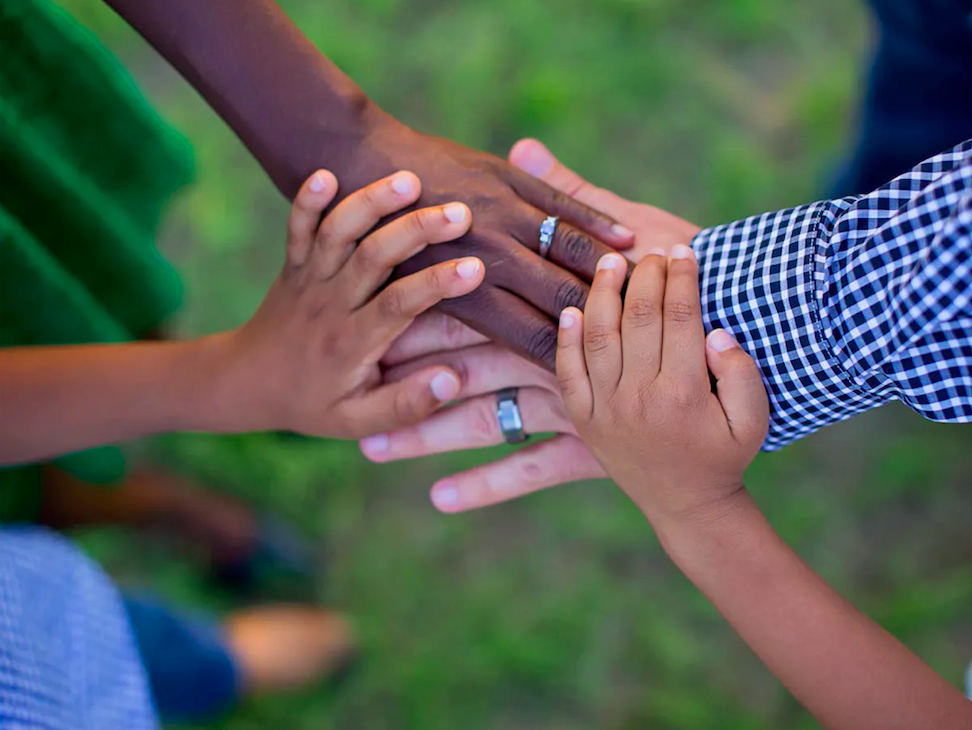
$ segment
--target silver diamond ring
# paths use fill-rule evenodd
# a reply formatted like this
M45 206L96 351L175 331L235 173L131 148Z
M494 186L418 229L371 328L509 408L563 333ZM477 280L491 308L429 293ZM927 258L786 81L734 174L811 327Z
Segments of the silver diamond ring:
M496 413L501 433L507 443L519 443L527 440L528 436L523 429L523 422L517 402L518 388L509 388L497 392L497 408Z
M542 223L540 227L539 240L539 255L544 258L547 258L553 242L553 239L559 219L557 216L548 216Z

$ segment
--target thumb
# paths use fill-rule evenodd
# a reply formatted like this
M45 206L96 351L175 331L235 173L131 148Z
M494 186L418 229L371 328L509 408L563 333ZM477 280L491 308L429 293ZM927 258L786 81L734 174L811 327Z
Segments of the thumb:
M543 143L536 139L526 138L515 143L511 149L508 158L512 165L581 203L609 216L622 224L612 227L604 239L616 247L626 247L633 242L633 234L628 226L623 225L631 214L631 202L624 199L609 191L594 185L560 162Z
M460 378L453 370L439 365L422 369L394 383L383 385L353 400L352 430L357 434L365 436L398 429L418 422L455 397L460 390Z
M717 396L725 413L733 436L740 442L763 440L768 427L768 399L760 373L754 360L740 346L737 340L725 330L717 329L710 332L706 340L706 355L708 367L717 381Z
M589 194L593 186L576 173L561 163L541 141L527 137L515 143L509 152L509 160L512 165L543 181L558 190L589 204L591 202L582 197L585 193Z

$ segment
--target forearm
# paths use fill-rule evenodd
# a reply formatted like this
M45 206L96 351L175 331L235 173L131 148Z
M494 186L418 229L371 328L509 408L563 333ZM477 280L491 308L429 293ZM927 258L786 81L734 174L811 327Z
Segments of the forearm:
M186 342L20 348L0 350L0 464L26 463L146 435L179 430L222 430L214 400L216 338Z
M765 450L777 449L822 427L897 398L928 419L949 422L972 421L972 359L969 355L967 333L972 323L972 253L972 145L971 141L929 160L870 195L829 201L764 214L701 231L692 242L699 258L703 316L708 330L721 327L733 333L758 364L770 398L771 414Z
M323 56L272 0L168 0L159 3L142 0L106 0L120 15L152 44L197 90L238 135L284 194L291 198L307 175L319 166L328 167L353 189L368 181L354 179L352 161L358 153L360 141L375 126L390 121L345 74Z
M836 730L886 730L934 727L943 730L969 730L972 726L972 704L903 645L846 602L781 540L745 492L739 498L713 518L660 529L658 534L675 563L712 602L743 639L804 706L826 727Z

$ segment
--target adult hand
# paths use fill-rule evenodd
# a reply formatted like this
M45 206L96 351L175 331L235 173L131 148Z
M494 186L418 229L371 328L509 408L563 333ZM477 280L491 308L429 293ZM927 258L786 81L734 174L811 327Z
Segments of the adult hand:
M583 306L597 259L609 250L605 244L620 248L631 244L633 236L604 213L600 213L493 156L413 131L381 110L301 33L273 0L170 0L154 3L137 0L106 0L174 65L230 125L286 196L292 198L308 175L320 167L333 171L342 183L337 199L402 169L416 173L424 184L419 206L434 206L458 199L472 208L473 229L447 250L423 252L395 275L409 274L450 257L473 256L483 260L487 273L485 283L471 296L451 302L445 309L460 319L553 370L557 334L554 320L567 305ZM546 261L536 253L540 225L548 214L562 218Z
M539 140L527 138L515 143L509 152L509 160L513 166L536 177L560 192L616 220L634 233L634 245L621 251L632 263L638 263L651 249L660 249L666 253L677 243L689 244L701 227L653 206L628 200L610 191L592 184L564 165Z
M360 442L367 458L382 462L503 443L495 412L495 391L507 387L520 387L518 402L527 433L555 433L554 438L526 446L501 459L439 480L431 489L432 501L443 511L456 512L490 505L563 483L606 476L602 468L577 436L567 417L554 376L497 347L455 321L437 314L424 317L400 338L386 359L387 377L399 378L430 363L446 363L461 375L460 403L414 426ZM689 243L700 228L658 208L629 201L590 183L559 162L540 141L529 139L516 143L509 154L513 165L542 179L557 190L575 196L577 200L607 213L635 232L635 246L623 252L635 262L655 248L666 252L677 243Z
M555 320L566 306L583 306L597 259L611 250L602 240L620 249L633 244L634 235L610 216L576 200L502 160L449 141L420 134L379 112L354 152L354 164L344 166L351 174L348 192L394 170L405 169L416 173L424 185L419 206L434 206L459 198L473 210L473 229L449 247L426 249L398 268L396 275L404 275L459 255L475 255L485 263L486 280L473 294L443 303L439 307L484 334L552 370L557 337ZM537 253L540 225L549 214L561 217L547 261Z
M601 467L577 436L566 414L554 374L487 339L482 335L443 313L433 312L422 316L403 334L382 361L386 383L395 383L435 366L450 368L460 376L459 402L415 425L361 440L362 451L371 461L386 462L504 443L496 415L496 391L509 387L518 387L518 401L527 433L554 433L553 438L528 445L499 460L437 481L431 491L433 503L444 512L457 512L505 501L560 483L605 476Z

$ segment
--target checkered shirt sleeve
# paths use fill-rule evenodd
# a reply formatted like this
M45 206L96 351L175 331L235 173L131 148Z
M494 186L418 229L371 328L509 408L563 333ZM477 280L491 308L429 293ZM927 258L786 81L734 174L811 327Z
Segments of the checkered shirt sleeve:
M701 231L692 242L699 259L703 316L708 328L723 327L734 334L760 367L770 397L771 417L764 450L774 450L831 423L897 398L928 419L943 422L972 422L972 144L971 140L926 161L871 194L817 203L756 216Z

